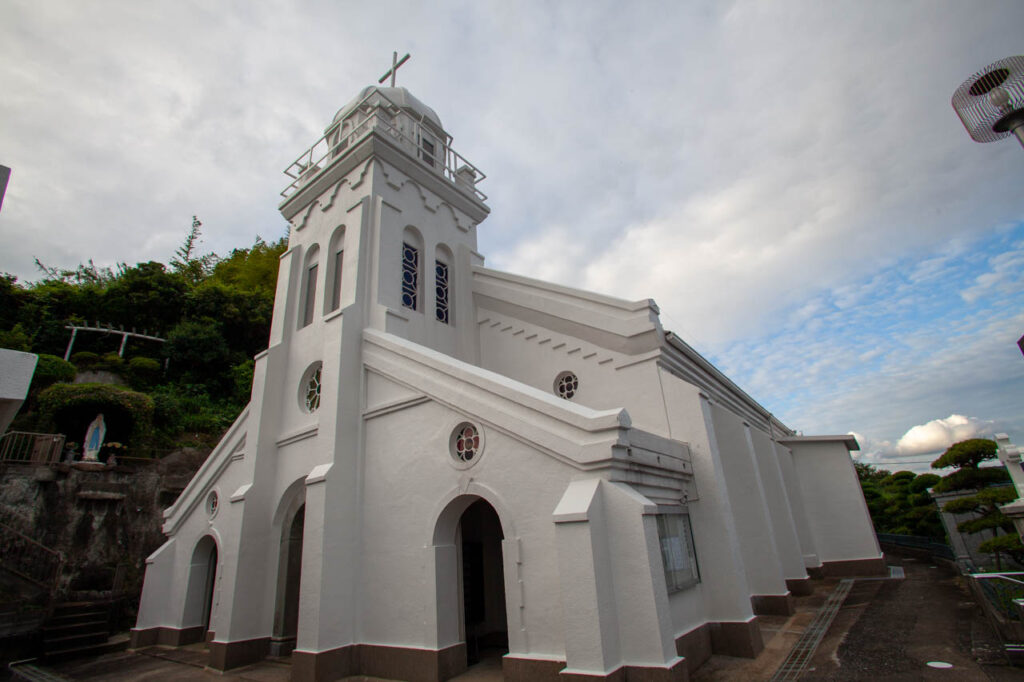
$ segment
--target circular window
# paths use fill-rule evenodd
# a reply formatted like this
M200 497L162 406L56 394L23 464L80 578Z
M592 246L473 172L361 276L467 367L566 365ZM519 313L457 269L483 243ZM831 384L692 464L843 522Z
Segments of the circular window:
M450 439L450 453L459 462L467 465L476 461L479 457L482 450L482 441L478 428L471 423L463 422L455 428Z
M206 509L209 516L212 517L216 514L219 506L219 498L216 491L211 491L208 496L206 502Z
M321 388L321 379L322 363L318 362L310 366L306 371L300 386L300 404L307 412L312 413L318 409L320 404Z
M554 389L557 395L564 399L569 400L574 397L578 389L578 378L573 372L565 371L557 375L554 384Z

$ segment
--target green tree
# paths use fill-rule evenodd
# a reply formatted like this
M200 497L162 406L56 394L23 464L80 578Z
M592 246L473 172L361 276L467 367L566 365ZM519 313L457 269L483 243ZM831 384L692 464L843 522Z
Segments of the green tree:
M169 334L164 350L169 361L168 372L181 383L205 386L208 393L219 397L233 392L233 383L229 377L231 363L231 351L222 335L217 321L210 318L202 318L197 320L186 320L177 325Z
M939 477L933 474L917 475L909 471L890 472L865 463L854 463L857 472L873 524L877 532L924 536L938 539L944 537L944 531L933 501L927 490L938 481Z
M997 458L997 443L987 439L968 439L954 444L932 463L932 467L937 469L955 467L955 471L943 477L934 487L937 492L976 491L975 493L946 503L943 507L944 512L959 514L972 514L974 518L958 523L957 530L970 535L988 531L992 538L981 545L981 551L993 553L996 561L997 569L1001 570L1001 555L1006 553L1020 563L1024 559L1024 548L1014 530L1013 523L1000 510L999 506L1016 499L1016 490L1011 486L991 487L995 484L1009 482L1009 476L1004 467L981 467L982 463ZM1011 537L1006 541L998 534L1001 529Z
M215 255L211 253L201 256L197 256L197 249L201 234L201 222L193 215L191 228L182 245L176 252L175 258L171 260L171 265L175 273L181 276L188 284L193 286L206 278L217 259Z
M146 330L155 334L166 333L179 322L186 292L186 283L179 275L167 271L163 264L151 261L128 268L108 286L102 298L102 321L116 324L128 329Z

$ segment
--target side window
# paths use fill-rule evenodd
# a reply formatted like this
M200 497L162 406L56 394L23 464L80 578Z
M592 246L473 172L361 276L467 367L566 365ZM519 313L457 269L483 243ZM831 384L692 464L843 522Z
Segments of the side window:
M319 252L319 246L315 244L309 247L304 258L299 303L299 314L298 327L302 328L311 324L314 317L317 296Z
M435 143L432 137L425 133L420 133L420 150L419 154L424 163L432 167L435 165Z
M658 536L668 592L671 593L685 589L698 583L700 579L693 544L693 538L688 513L665 513L657 515Z
M328 313L337 310L341 304L342 284L345 236L345 226L341 225L335 229L328 243L325 278L324 312Z
M402 306L414 310L418 310L419 264L419 248L407 242L402 243L402 280L401 284Z
M341 297L341 285L343 269L343 260L344 250L340 248L334 253L330 311L336 310L340 307Z
M302 328L312 323L314 314L316 293L318 264L314 263L306 269L305 294L305 304L303 310Z

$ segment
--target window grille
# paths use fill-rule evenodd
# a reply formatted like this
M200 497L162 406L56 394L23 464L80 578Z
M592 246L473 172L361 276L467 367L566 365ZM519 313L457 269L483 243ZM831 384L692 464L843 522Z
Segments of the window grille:
M321 385L321 378L322 366L317 362L307 373L304 390L304 405L307 412L312 413L316 412L320 405Z
M555 392L564 399L571 400L575 395L578 389L579 384L577 376L572 371L563 371L556 376L555 383Z
M402 252L402 306L414 310L418 309L418 284L419 254L417 248L403 241Z
M437 320L445 324L449 324L449 274L448 265L439 260L435 260L435 283L436 305L435 314Z

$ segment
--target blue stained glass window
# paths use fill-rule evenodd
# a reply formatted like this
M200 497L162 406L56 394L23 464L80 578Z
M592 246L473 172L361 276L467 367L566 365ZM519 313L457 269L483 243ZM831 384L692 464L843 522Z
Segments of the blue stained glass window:
M435 312L437 320L445 324L449 324L449 296L448 265L438 259L435 263L435 284L436 308Z
M414 310L418 308L418 281L419 259L418 249L414 246L403 242L402 251L402 306Z

